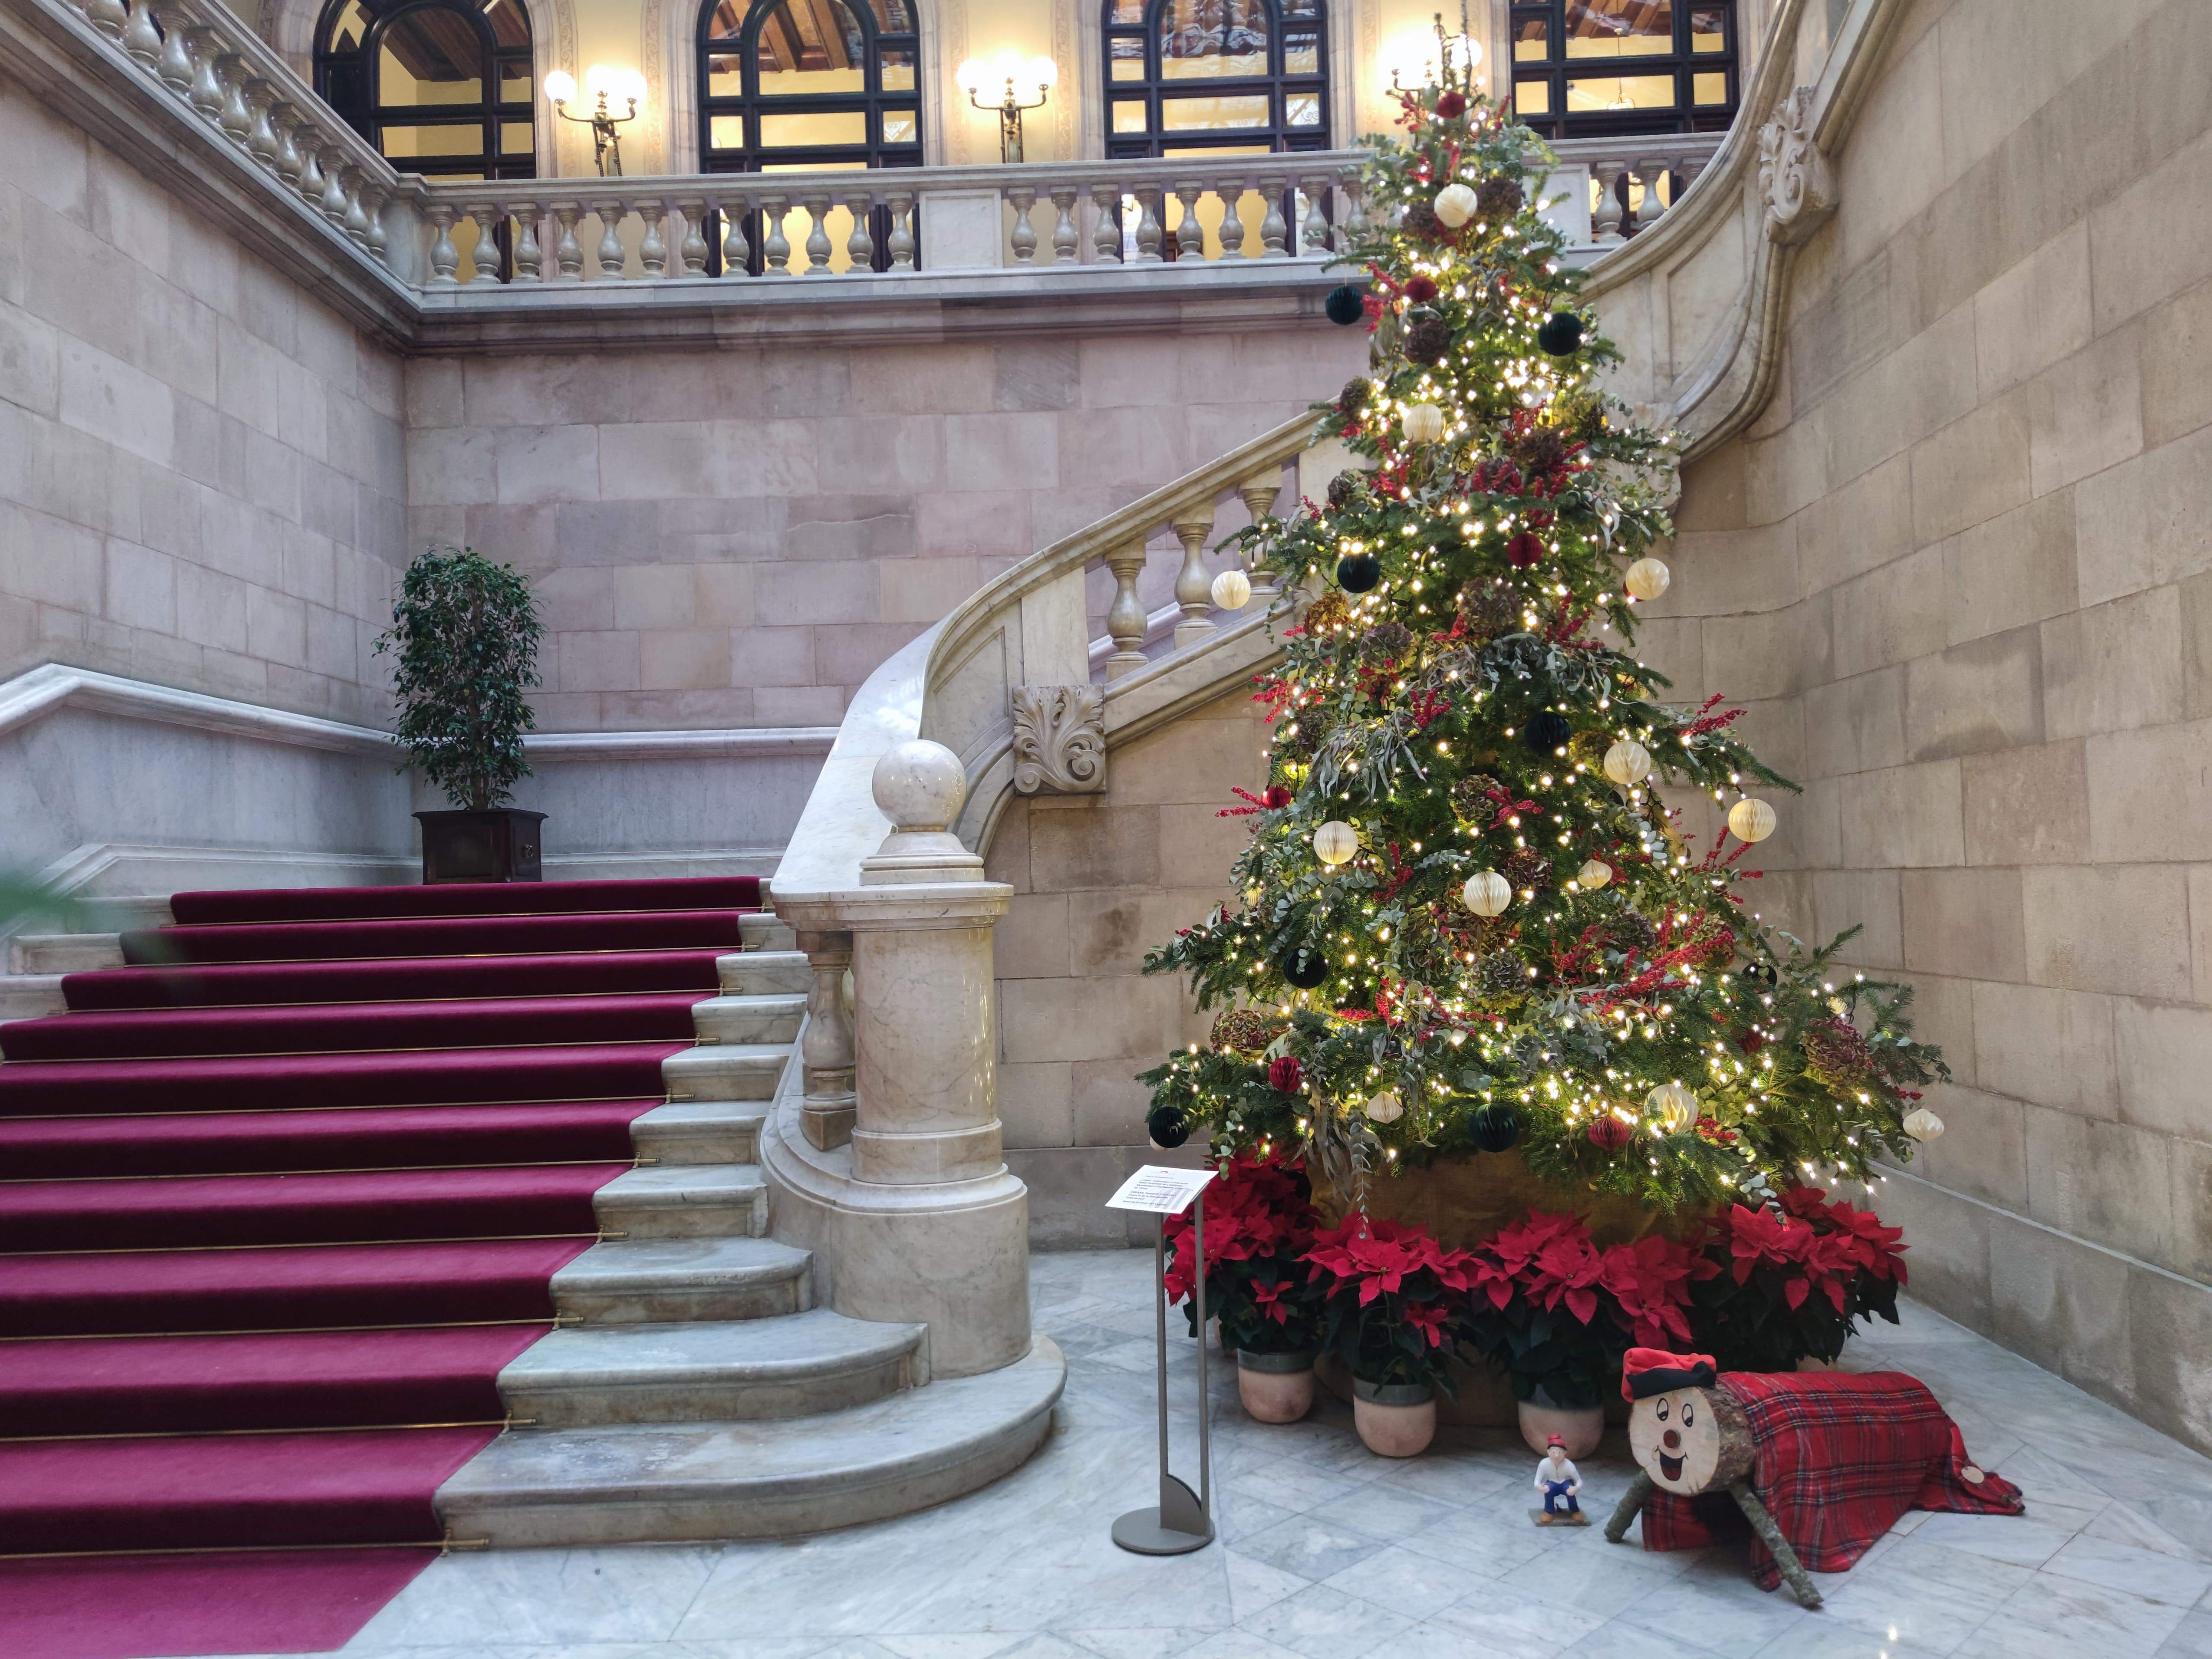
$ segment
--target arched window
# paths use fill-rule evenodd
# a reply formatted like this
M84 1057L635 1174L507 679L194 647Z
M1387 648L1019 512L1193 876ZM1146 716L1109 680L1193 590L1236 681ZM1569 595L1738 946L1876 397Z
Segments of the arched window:
M701 165L709 173L920 166L922 160L919 33L908 0L707 0L700 13L697 39Z
M1511 9L1515 105L1522 119L1546 137L1567 137L1725 131L1733 121L1739 96L1735 9L1732 0L1514 0Z
M1324 0L1104 0L1106 150L1110 157L1172 155L1200 152L1263 153L1329 148Z
M337 112L401 169L437 178L526 179L535 177L531 27L520 0L331 0L318 27L314 68L317 91Z

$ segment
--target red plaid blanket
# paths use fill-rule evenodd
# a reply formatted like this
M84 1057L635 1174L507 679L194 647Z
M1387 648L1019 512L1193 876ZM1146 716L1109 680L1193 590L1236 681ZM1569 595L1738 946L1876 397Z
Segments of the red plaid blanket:
M1717 1380L1743 1407L1756 1446L1751 1484L1808 1571L1844 1571L1910 1509L2020 1515L2024 1507L2019 1489L1991 1473L1972 1484L1960 1473L1969 1463L1960 1431L1923 1383L1904 1373L1724 1373ZM1657 1551L1699 1547L1750 1531L1731 1497L1722 1492L1690 1498L1655 1489L1642 1511L1644 1548ZM1753 1536L1751 1565L1756 1582L1771 1591L1781 1580L1772 1553Z

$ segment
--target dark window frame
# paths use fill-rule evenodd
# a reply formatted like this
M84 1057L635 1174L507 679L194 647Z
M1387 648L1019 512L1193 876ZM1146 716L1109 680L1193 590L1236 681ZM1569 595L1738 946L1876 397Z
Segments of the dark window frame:
M1566 0L1513 0L1507 52L1515 51L1524 22L1544 22L1547 56L1540 62L1514 59L1508 65L1515 87L1534 82L1547 84L1549 108L1546 114L1519 114L1524 123L1545 138L1623 137L1726 131L1733 123L1741 98L1738 18L1735 0L1671 0L1672 48L1668 52L1620 59L1570 58L1566 56ZM1566 112L1566 88L1570 78L1610 78L1615 72L1623 76L1672 75L1675 82L1675 103L1669 108ZM1723 47L1718 52L1692 52L1691 46L1692 14L1717 8L1723 13ZM1717 71L1726 76L1727 99L1723 105L1698 106L1693 101L1694 76Z
M850 94L762 94L757 40L771 18L786 12L792 0L763 0L750 8L736 38L711 34L720 0L702 0L695 32L694 71L698 102L698 139L701 170L708 173L759 173L766 166L886 168L922 166L926 89L915 0L899 0L915 28L908 33L880 28L869 0L842 0L861 29L865 54L862 90ZM764 146L760 141L760 115L854 112L864 115L864 138L860 144ZM882 85L882 53L902 49L911 54L915 68L913 88L885 90ZM735 97L711 94L710 60L734 55L740 58L740 93ZM887 108L914 111L915 137L911 142L887 143L883 137L883 115ZM740 144L717 146L714 142L714 120L735 116L742 120Z
M1272 155L1328 150L1333 129L1329 77L1328 0L1312 0L1312 14L1286 18L1279 0L1261 0L1269 21L1268 70L1263 76L1170 80L1162 75L1158 45L1159 17L1172 0L1150 0L1139 23L1115 22L1113 0L1104 0L1101 15L1101 118L1107 158L1158 157L1171 149L1178 152L1248 149L1264 141ZM1163 103L1170 97L1194 95L1224 97L1265 95L1268 100L1268 122L1265 126L1171 133L1164 129ZM1286 33L1314 34L1317 67L1312 74L1290 74L1283 68ZM1115 41L1142 40L1145 70L1142 79L1113 80ZM1140 135L1114 131L1115 105L1141 97L1146 105L1147 131ZM1322 120L1314 126L1291 126L1286 119L1286 96L1310 92L1317 99Z
M396 168L432 178L524 179L537 178L534 28L525 0L507 0L521 21L526 39L518 46L501 46L479 6L463 0L329 0L317 22L313 64L316 94L381 155L386 129L477 122L483 129L482 154L465 157L402 156L391 158ZM379 99L378 68L381 40L394 24L411 15L434 9L465 19L478 39L483 71L482 95L475 101L447 105L382 105ZM362 40L350 53L335 51L331 40L349 3L356 3L369 20ZM503 152L501 127L519 122L532 131L532 150L518 155ZM500 99L510 70L519 67L529 95L519 102Z

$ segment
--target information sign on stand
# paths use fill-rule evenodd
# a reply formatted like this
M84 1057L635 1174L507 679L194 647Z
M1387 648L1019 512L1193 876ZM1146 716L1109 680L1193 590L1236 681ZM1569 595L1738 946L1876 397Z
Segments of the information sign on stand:
M1210 1512L1209 1390L1203 1226L1203 1190L1213 1178L1213 1170L1144 1165L1106 1202L1109 1208L1155 1214L1159 1477L1159 1504L1127 1513L1115 1522L1110 1534L1117 1546L1138 1553L1165 1555L1193 1552L1212 1541L1215 1532ZM1164 1221L1192 1207L1196 1328L1199 1335L1199 1491L1170 1473Z

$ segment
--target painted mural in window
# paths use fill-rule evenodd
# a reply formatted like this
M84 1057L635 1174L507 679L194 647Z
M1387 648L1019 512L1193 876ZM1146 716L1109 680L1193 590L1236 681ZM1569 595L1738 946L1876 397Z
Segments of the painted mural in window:
M1324 0L1105 0L1103 53L1106 153L1112 157L1316 150L1330 148Z
M318 26L314 65L316 89L326 103L400 169L441 179L526 179L535 177L532 29L520 0L331 0Z
M1733 121L1740 92L1734 0L1515 0L1510 9L1514 99L1521 118L1547 137L1566 137L1725 131Z

